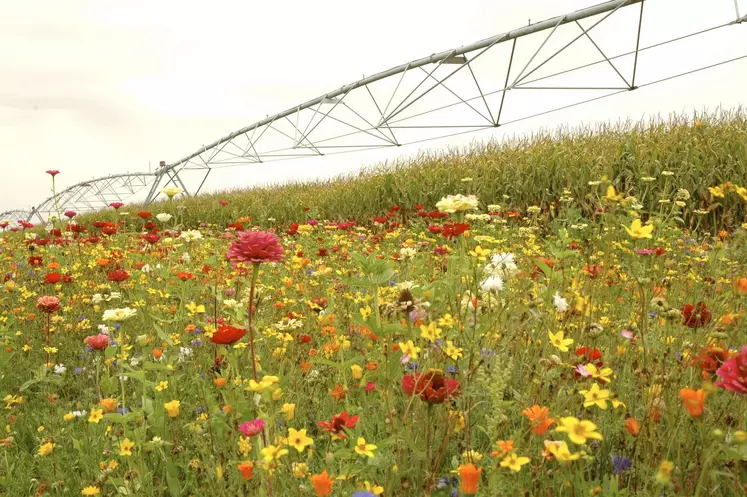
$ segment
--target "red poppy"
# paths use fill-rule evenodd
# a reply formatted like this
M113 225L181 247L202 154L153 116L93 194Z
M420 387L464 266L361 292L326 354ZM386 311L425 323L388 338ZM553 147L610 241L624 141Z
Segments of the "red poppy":
M404 392L409 395L418 395L424 401L431 403L443 403L446 399L455 397L460 394L460 386L458 381L445 378L441 371L436 370L425 373L412 374L404 376L402 380L402 387Z
M333 415L331 419L317 422L317 425L336 435L341 438L346 438L344 431L345 428L354 429L360 416L349 416L347 412L343 412L338 415Z
M131 276L126 271L121 269L116 269L118 270L110 271L107 275L108 281L121 282L126 281Z
M47 273L45 276L45 283L50 284L54 284L58 283L62 279L62 275L61 274L56 272L51 272L53 273Z
M729 359L729 355L728 351L718 346L708 345L700 350L698 354L694 357L690 363L691 366L699 368L705 373L712 374L716 372L721 365Z
M221 200L218 202L221 206L226 207L228 204L228 202L224 200Z
M141 219L146 219L151 217L152 213L148 211L141 211L137 213L138 217L143 218Z
M708 309L705 303L701 301L694 305L690 304L684 305L680 310L683 317L683 324L691 328L696 329L704 326L712 320L712 314Z
M575 353L578 359L578 364L585 365L590 363L599 369L603 367L604 364L602 359L602 355L599 349L583 346L577 349ZM577 371L575 371L576 378L580 378L581 374Z
M220 344L227 345L232 344L241 339L246 333L246 329L236 327L228 325L220 325L211 338L211 342L215 344Z

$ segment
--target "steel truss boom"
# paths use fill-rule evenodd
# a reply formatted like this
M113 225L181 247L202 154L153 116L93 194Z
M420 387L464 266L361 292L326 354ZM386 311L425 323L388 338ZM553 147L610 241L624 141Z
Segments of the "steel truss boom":
M736 16L699 30L645 45L641 35L644 23L667 22L648 19L645 6L662 0L613 0L502 33L458 48L436 53L364 78L239 129L170 164L163 163L155 172L114 175L75 185L44 201L28 215L40 219L60 209L93 210L121 200L149 186L145 204L155 201L162 186L175 185L190 195L199 193L212 169L399 146L497 127L626 92L746 58L747 54L735 54L721 61L697 61L690 57L668 57L671 66L677 65L678 73L664 73L660 64L650 63L644 55L690 40L745 21L734 0L725 0ZM530 95L540 92L551 95L551 108L540 108ZM198 174L198 183L187 185L186 172ZM616 23L613 32L604 32L613 15ZM715 2L700 2L706 14ZM595 80L587 74L590 69L601 71Z

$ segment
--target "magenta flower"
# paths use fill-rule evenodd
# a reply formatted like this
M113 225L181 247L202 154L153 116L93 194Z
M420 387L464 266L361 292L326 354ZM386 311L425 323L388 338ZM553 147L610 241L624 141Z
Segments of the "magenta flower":
M234 267L239 263L281 262L284 252L279 237L273 233L263 232L253 232L242 232L238 234L238 239L229 246L226 256Z
M76 216L77 214L76 212L71 210L68 210L64 212L64 215L69 218L72 218Z
M125 205L121 202L113 202L108 205L116 210L117 210Z
M265 420L258 418L252 421L247 421L240 424L238 428L239 432L243 435L247 437L255 436L262 432L265 425Z
M714 383L717 386L736 393L747 394L747 345L744 345L740 353L723 363L716 373L720 379Z
M109 344L109 337L103 334L99 334L86 337L84 341L91 349L98 350L102 350L106 349Z
M58 170L47 170L46 173L50 175L54 178L56 175L60 173L60 171Z

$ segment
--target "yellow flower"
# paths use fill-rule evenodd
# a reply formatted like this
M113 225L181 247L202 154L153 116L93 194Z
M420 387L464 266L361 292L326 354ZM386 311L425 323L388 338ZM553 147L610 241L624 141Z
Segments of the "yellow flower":
M289 452L288 450L278 446L272 445L268 445L261 450L261 454L265 463L270 463L275 460L276 460L285 455Z
M165 403L164 407L168 414L169 418L176 418L179 414L180 404L180 400L172 400L172 401Z
M586 443L587 439L603 440L602 434L597 431L597 426L590 421L582 420L572 416L570 417L564 417L559 420L559 426L555 431L567 433L570 440L572 442L579 445Z
M366 306L365 308L361 308L359 311L363 320L366 321L371 316L372 312L372 310L370 306Z
M191 302L185 306L189 312L191 316L192 315L200 313L205 313L206 311L205 306L201 304L199 305L198 305L193 302Z
M362 378L363 374L363 370L361 366L357 365L352 365L351 368L351 374L353 378L358 380Z
M437 324L434 322L432 322L427 325L421 325L420 327L421 333L421 337L431 342L435 342L440 336L442 331L440 328L437 328Z
M56 444L52 442L46 442L39 447L38 451L38 455L40 456L44 456L48 455L52 453Z
M580 453L571 453L565 441L557 442L545 441L545 446L548 452L556 459L560 462L568 462L580 459Z
M95 486L88 486L81 490L81 495L88 496L98 495L101 493L99 488Z
M358 438L355 447L355 452L361 455L364 455L372 458L374 455L373 451L378 447L372 444L367 444L365 438Z
M127 438L126 438L120 442L119 447L119 452L120 456L132 456L132 450L135 446L135 444Z
M249 454L252 449L252 446L249 437L240 436L238 443L238 450L241 455L245 457Z
M610 390L601 390L595 382L589 390L580 390L579 392L584 395L585 400L584 403L584 407L590 407L595 405L602 409L606 409L607 405L607 401L610 397Z
M564 331L560 331L555 334L551 332L548 333L549 339L551 344L555 347L562 352L568 352L569 350L568 346L574 342L573 339L567 338L564 337Z
M631 238L635 239L639 239L643 238L650 239L652 238L652 234L654 227L650 224L643 226L640 219L635 219L632 223L631 227L623 226L626 231Z
M160 392L168 388L168 381L161 381L154 389Z
M660 466L656 476L656 481L663 485L669 485L671 481L671 476L674 469L674 465L671 461L663 460Z
M293 428L289 428L287 441L288 445L292 446L300 453L304 451L306 447L313 444L313 439L306 435L306 429L298 430L298 431Z
M512 471L517 472L521 471L522 466L529 463L530 459L527 457L519 457L516 453L512 452L501 461L500 466L503 467L508 468Z
M384 493L384 487L381 486L376 484L372 484L368 481L364 481L363 486L363 487L366 491L374 494L375 495L380 495Z
M446 328L450 328L453 327L454 323L454 318L449 314L445 314L443 317L438 319L438 325Z
M75 419L75 415L72 413L66 413L63 417L64 420L69 422Z
M294 478L305 479L308 474L308 465L304 463L293 463L292 468Z
M619 202L623 199L623 195L617 193L613 185L609 185L604 199L606 201L615 203Z
M399 346L402 353L408 355L411 359L416 360L418 359L418 355L421 350L421 348L414 345L413 341L409 340L407 343L399 342Z
M472 256L476 258L481 261L485 261L488 255L490 255L491 251L483 249L479 245L475 247L476 248L468 253Z
M461 357L463 357L463 349L455 347L451 340L446 340L446 346L442 348L442 349L447 356L454 360L456 360Z
M713 197L724 198L725 194L724 190L721 185L714 187L709 187L708 189L711 194Z
M98 409L92 408L88 420L91 423L96 423L98 424L103 417L103 409Z
M611 368L606 368L598 369L592 362L583 366L585 370L589 372L594 379L599 379L607 383L612 382L612 376L613 372Z
M285 403L281 409L281 411L284 415L284 419L287 421L290 421L294 419L295 415L295 411L296 405L294 404L289 403Z

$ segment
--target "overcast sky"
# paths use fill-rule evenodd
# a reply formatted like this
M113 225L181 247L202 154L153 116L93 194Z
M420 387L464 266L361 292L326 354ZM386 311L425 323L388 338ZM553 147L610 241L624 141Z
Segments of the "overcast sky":
M46 169L60 169L60 186L112 173L146 171L160 160L173 161L228 133L360 78L422 56L470 43L520 26L591 5L595 0L380 0L368 3L337 0L295 1L157 1L52 0L0 2L0 146L3 150L0 186L0 211L36 205L50 194ZM420 145L431 148L555 127L708 108L731 107L746 103L747 60L719 68L474 136ZM207 181L208 190L338 174L399 155L417 153L417 145L392 150L352 154L330 158L275 163L272 168L251 166L218 172ZM735 19L733 0L647 0L642 45ZM747 53L747 23L641 61L641 81L645 80L644 70L678 72L681 63L714 62ZM630 29L620 34L611 29L606 36L634 41ZM747 0L737 0L742 16L747 12Z

